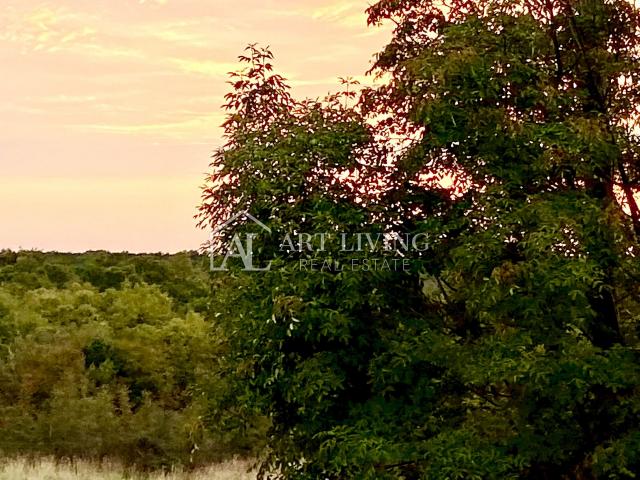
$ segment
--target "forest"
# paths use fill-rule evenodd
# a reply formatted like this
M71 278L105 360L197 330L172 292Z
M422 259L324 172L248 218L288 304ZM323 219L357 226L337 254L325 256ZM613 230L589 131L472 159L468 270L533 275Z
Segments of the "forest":
M0 448L4 456L22 455L96 459L105 458L145 468L179 465L194 467L238 456L250 456L261 446L264 420L253 426L215 429L209 419L215 410L212 404L224 389L224 381L215 370L221 353L221 342L207 318L210 294L207 257L194 252L171 255L136 255L93 252L73 254L1 251L0 257Z

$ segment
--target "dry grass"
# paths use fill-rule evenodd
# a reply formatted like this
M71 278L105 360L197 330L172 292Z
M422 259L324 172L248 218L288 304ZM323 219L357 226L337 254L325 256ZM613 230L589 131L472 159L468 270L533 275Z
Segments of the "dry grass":
M161 480L255 480L255 473L247 473L251 463L244 461L236 460L212 466L208 468L189 473L177 471L173 472L157 472L144 475L127 473L125 469L115 464L105 463L101 464L86 462L57 462L52 459L46 458L33 461L22 459L10 459L0 460L0 480L119 480L130 479Z

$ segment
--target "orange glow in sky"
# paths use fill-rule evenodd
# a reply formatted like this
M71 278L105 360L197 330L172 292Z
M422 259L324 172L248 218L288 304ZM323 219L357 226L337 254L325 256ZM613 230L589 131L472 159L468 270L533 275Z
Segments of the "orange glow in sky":
M228 88L226 73L237 68L236 59L247 43L269 44L276 55L276 66L294 88L294 95L317 97L337 88L337 77L351 76L370 84L362 77L375 53L389 40L388 31L366 27L366 1L298 0L2 0L0 20L0 248L81 251L97 249L138 252L171 252L198 248L207 238L207 233L196 229L193 217L211 151L221 143L222 102Z

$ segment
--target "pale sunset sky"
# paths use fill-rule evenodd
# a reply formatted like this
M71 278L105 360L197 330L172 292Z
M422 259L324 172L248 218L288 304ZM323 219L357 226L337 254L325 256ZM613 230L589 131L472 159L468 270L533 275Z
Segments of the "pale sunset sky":
M290 80L295 95L317 97L337 88L337 76L362 78L373 57L389 39L389 30L366 27L367 1L295 0L0 0L0 248L70 251L103 250L139 252L173 252L198 248L208 234L195 228L194 216L211 151L221 143L222 99L228 89L226 73L239 67L236 59L248 42L270 45L275 54L277 70Z

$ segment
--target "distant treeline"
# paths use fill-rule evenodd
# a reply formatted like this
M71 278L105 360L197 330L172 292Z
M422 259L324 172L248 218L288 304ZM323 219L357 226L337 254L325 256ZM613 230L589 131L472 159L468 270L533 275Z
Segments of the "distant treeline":
M154 467L171 464L197 465L239 454L251 455L261 442L261 421L232 425L215 421L219 416L218 400L224 397L226 386L218 367L223 342L207 318L210 293L207 258L193 252L170 255L138 255L95 252L76 254L0 251L0 453L6 455L48 455L80 457L108 457L145 467Z

